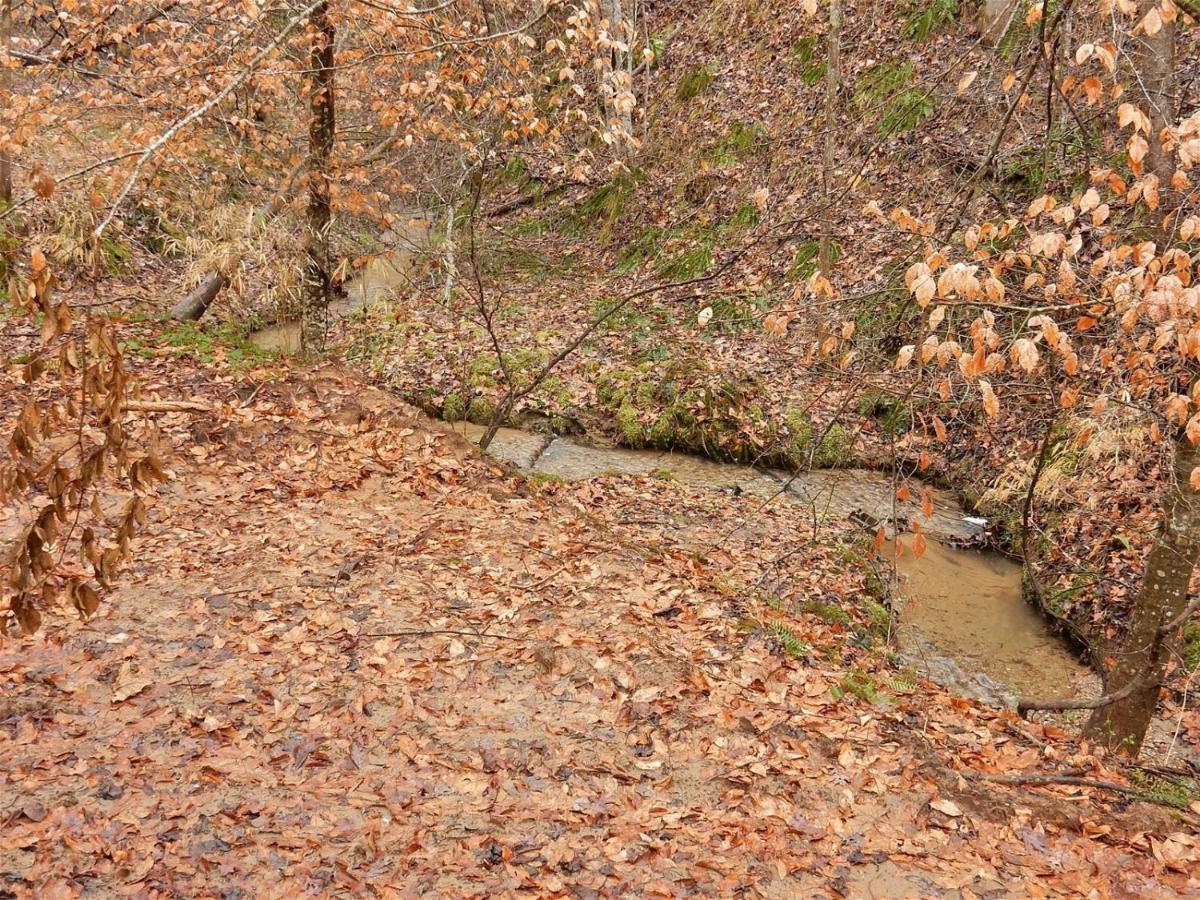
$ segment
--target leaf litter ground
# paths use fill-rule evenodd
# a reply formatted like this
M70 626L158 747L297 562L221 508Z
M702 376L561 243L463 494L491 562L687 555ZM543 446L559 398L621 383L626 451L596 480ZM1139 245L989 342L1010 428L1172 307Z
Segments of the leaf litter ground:
M480 457L473 448L341 368L241 374L159 358L145 365L160 394L210 402L214 411L157 416L176 447L172 478L156 501L134 565L96 619L0 646L0 784L0 890L20 896L508 895L915 896L1178 895L1200 890L1194 820L1080 786L1012 787L976 780L975 774L1075 771L1103 781L1118 778L1060 732L908 682L863 698L846 689L848 667L884 678L882 654L858 646L852 628L794 612L802 598L859 597L864 575L833 552L834 532L793 550L812 527L798 511L644 478L540 485ZM788 587L787 604L765 602L753 586L767 570ZM797 657L770 636L772 622L797 638Z

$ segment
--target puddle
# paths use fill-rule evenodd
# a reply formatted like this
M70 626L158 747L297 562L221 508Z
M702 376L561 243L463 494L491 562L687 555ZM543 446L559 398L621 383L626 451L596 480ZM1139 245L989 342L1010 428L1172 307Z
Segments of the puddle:
M742 491L762 499L777 498L814 510L823 518L861 517L882 522L918 520L931 540L920 560L915 560L908 546L901 552L897 567L901 608L896 636L903 662L949 688L996 705L1011 705L1017 695L1072 696L1095 678L1047 628L1042 618L1021 596L1021 566L998 554L950 547L935 540L961 540L976 536L982 527L965 513L950 492L931 487L935 514L927 521L916 502L893 502L895 491L890 475L867 470L818 470L796 475L733 464L723 464L686 454L602 447L572 438L555 438L507 428L499 431L488 452L525 470L573 481L613 474L644 475L660 472L687 486ZM486 429L467 422L447 426L476 443Z

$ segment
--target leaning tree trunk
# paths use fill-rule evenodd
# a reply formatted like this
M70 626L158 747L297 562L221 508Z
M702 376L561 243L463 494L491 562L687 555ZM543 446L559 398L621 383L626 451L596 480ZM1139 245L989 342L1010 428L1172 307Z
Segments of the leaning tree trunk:
M309 348L317 346L324 340L326 319L333 291L330 252L330 231L332 216L330 167L335 137L334 62L335 32L328 1L317 6L311 14L310 111L306 265L305 270L305 309L303 335L304 345Z
M1085 728L1086 736L1107 747L1136 757L1156 710L1159 692L1168 666L1170 642L1188 604L1188 590L1194 568L1200 560L1200 495L1190 485L1191 472L1200 464L1200 451L1182 433L1177 439L1173 471L1159 533L1146 564L1142 589L1133 608L1128 629L1115 654L1116 662L1106 682L1107 694L1120 695L1136 681L1136 687L1121 699L1095 710ZM1157 177L1163 194L1156 214L1160 247L1169 246L1174 228L1173 214L1178 202L1170 187L1174 164L1160 137L1175 117L1175 23L1167 21L1154 35L1134 34L1131 49L1140 102L1151 123L1146 161L1147 173ZM1157 5L1157 0L1141 0L1138 21Z

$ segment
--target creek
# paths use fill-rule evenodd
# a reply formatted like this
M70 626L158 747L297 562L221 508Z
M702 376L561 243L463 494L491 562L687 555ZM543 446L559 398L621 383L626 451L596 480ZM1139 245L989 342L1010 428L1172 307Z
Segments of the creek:
M741 491L768 501L794 503L819 518L840 519L851 517L867 524L918 521L931 541L920 559L902 550L897 561L897 639L902 663L952 690L997 705L1011 705L1017 695L1068 696L1095 691L1097 679L1049 629L1043 618L1022 597L1021 566L998 554L952 546L976 538L984 524L970 517L948 491L933 489L933 514L927 521L916 503L895 501L895 485L888 474L858 469L815 470L793 475L742 465L724 464L685 454L606 447L583 440L501 428L488 451L523 470L573 481L613 474L639 476L661 471L686 486ZM429 221L412 216L383 237L389 249L369 262L346 287L345 296L330 309L331 317L343 316L385 297L408 281L420 250L429 244ZM300 323L286 322L256 331L251 337L260 346L289 354L300 350ZM477 443L484 429L461 422L450 427Z
M501 428L487 451L524 471L573 481L610 475L643 476L660 473L685 486L739 491L766 501L792 503L821 518L840 519L851 517L863 523L919 521L930 542L919 560L911 553L911 538L903 538L897 565L897 638L902 663L950 689L999 706L1012 705L1018 695L1071 696L1094 687L1095 677L1049 629L1043 618L1022 596L1020 565L997 553L952 546L979 536L985 523L968 515L950 492L932 487L933 515L927 520L916 501L895 501L895 485L889 475L868 469L828 469L792 474L744 465L719 463L688 454L607 447L583 440ZM477 443L485 428L465 422L447 426Z

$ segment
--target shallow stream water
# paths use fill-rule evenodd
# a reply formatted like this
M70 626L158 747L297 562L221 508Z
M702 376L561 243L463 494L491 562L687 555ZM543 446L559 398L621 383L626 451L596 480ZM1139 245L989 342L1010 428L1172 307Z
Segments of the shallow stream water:
M610 474L643 476L660 470L686 486L742 491L765 500L796 504L819 518L855 518L868 524L900 522L919 521L932 542L919 560L902 550L897 561L899 608L897 637L903 661L928 677L962 693L999 705L1011 704L1017 695L1070 696L1093 687L1095 680L1022 597L1020 566L1001 555L949 546L977 536L983 525L966 514L951 493L933 488L934 514L927 521L916 502L894 502L895 486L889 475L867 470L818 470L792 475L742 465L724 464L685 454L597 446L581 440L501 428L488 451L524 470L576 481ZM429 242L429 223L415 215L384 237L391 250L372 260L346 288L346 296L330 310L331 316L343 316L380 300L408 281L419 250ZM300 349L300 324L292 322L261 329L251 336L258 345L290 354ZM477 443L484 429L461 422L450 427Z
M668 474L680 484L711 489L737 489L757 497L795 504L823 518L853 517L868 522L919 521L931 541L918 561L904 537L897 565L900 598L897 637L903 661L931 679L959 692L999 705L1010 705L1017 695L1072 696L1093 677L1061 641L1050 633L1044 620L1022 597L1020 565L996 553L951 547L948 542L976 537L984 526L964 512L950 492L933 488L934 513L927 521L916 502L894 502L895 486L888 474L859 469L817 470L794 475L742 465L718 463L686 454L605 447L570 438L549 436L512 429L500 429L488 452L526 471L573 480L610 475ZM485 429L467 422L448 426L476 443Z

